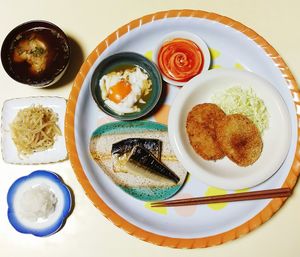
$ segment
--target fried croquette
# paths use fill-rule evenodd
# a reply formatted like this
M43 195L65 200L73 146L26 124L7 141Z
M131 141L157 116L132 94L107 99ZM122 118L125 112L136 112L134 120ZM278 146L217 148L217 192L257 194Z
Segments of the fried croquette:
M215 127L216 131L217 142L224 153L234 162L238 165L243 167L248 166L252 164L260 157L262 150L263 144L262 139L260 133L258 129L252 121L244 115L240 114L234 114L225 116L217 122Z
M215 127L216 121L220 120L227 115L215 104L207 103L196 105L188 114L186 125L186 129L189 139L190 143L195 151L205 160L217 160L223 158L225 155L219 146L216 138Z

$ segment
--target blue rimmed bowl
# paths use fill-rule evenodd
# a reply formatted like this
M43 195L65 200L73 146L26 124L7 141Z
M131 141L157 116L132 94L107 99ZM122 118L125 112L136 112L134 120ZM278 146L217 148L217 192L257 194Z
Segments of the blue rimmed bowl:
M8 219L12 226L19 232L40 237L48 236L57 232L64 224L66 219L69 215L72 208L72 195L68 187L64 184L59 176L55 173L43 170L37 170L26 176L17 179L11 186L8 192L7 198L8 208ZM22 199L23 193L34 187L40 186L45 184L55 196L57 200L54 211L46 218L34 220L29 219L23 216L20 211L20 200Z

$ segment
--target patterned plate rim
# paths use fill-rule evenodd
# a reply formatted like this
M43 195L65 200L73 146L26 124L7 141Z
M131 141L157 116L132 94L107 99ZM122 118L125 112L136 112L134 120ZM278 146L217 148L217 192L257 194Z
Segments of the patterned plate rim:
M298 133L297 146L292 166L282 187L294 188L300 172L300 140L299 136L300 128L300 93L296 81L288 67L276 50L263 38L254 31L239 22L232 19L215 13L207 12L200 10L173 10L163 11L141 17L130 22L121 27L111 34L94 49L83 64L75 79L69 98L67 105L65 124L65 134L67 149L72 166L78 179L85 191L87 195L96 207L102 212L104 216L110 220L117 226L121 228L131 235L143 240L157 245L178 248L199 248L208 247L221 244L228 241L236 239L258 227L271 218L274 213L281 207L286 199L278 198L273 200L260 212L255 216L244 223L226 232L206 237L189 239L168 237L152 233L134 225L123 218L115 212L99 197L89 181L81 165L76 147L74 121L75 123L75 111L78 97L85 78L94 63L104 50L120 37L130 31L145 24L158 20L179 17L191 17L211 20L233 28L239 31L251 39L264 50L278 67L287 83L292 95L296 110L297 115Z

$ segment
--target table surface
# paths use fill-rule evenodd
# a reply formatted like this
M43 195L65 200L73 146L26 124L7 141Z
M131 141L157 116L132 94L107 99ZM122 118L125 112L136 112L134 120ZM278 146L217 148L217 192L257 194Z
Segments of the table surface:
M115 226L108 220L94 207L76 178L69 161L50 165L24 166L7 164L0 160L0 256L73 256L141 256L200 256L251 256L282 256L295 257L300 255L300 242L299 238L300 226L300 188L296 186L293 194L279 211L269 221L250 233L239 239L218 246L202 249L187 250L166 248L153 245L131 236ZM267 0L263 1L257 0L248 1L230 0L209 1L199 0L151 0L118 0L112 1L94 0L76 1L78 0L12 1L0 0L0 40L1 44L9 31L19 24L26 21L36 19L48 20L60 26L71 39L72 54L70 66L65 75L56 85L45 89L35 89L21 85L11 79L5 72L1 65L0 70L0 104L11 98L30 96L60 96L68 98L74 79L81 65L90 52L109 34L122 25L141 16L162 10L175 9L199 9L224 15L236 20L251 28L267 40L279 53L289 66L297 81L300 80L299 70L300 32L298 27L300 20L299 12L300 4L299 0ZM57 172L74 191L76 202L74 210L63 229L54 235L44 238L39 238L28 235L21 234L15 231L8 221L6 197L9 186L19 177L27 174L36 169L47 169Z

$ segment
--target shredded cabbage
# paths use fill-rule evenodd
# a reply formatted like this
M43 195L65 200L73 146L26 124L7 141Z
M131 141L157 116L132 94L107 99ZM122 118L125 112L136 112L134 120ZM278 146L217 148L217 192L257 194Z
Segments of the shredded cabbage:
M212 97L212 101L216 104L227 114L234 114L238 113L246 116L253 121L259 130L262 135L263 131L269 127L269 115L266 107L264 104L263 100L256 96L255 92L252 88L244 89L238 86L233 87L229 88L222 92L217 93Z

